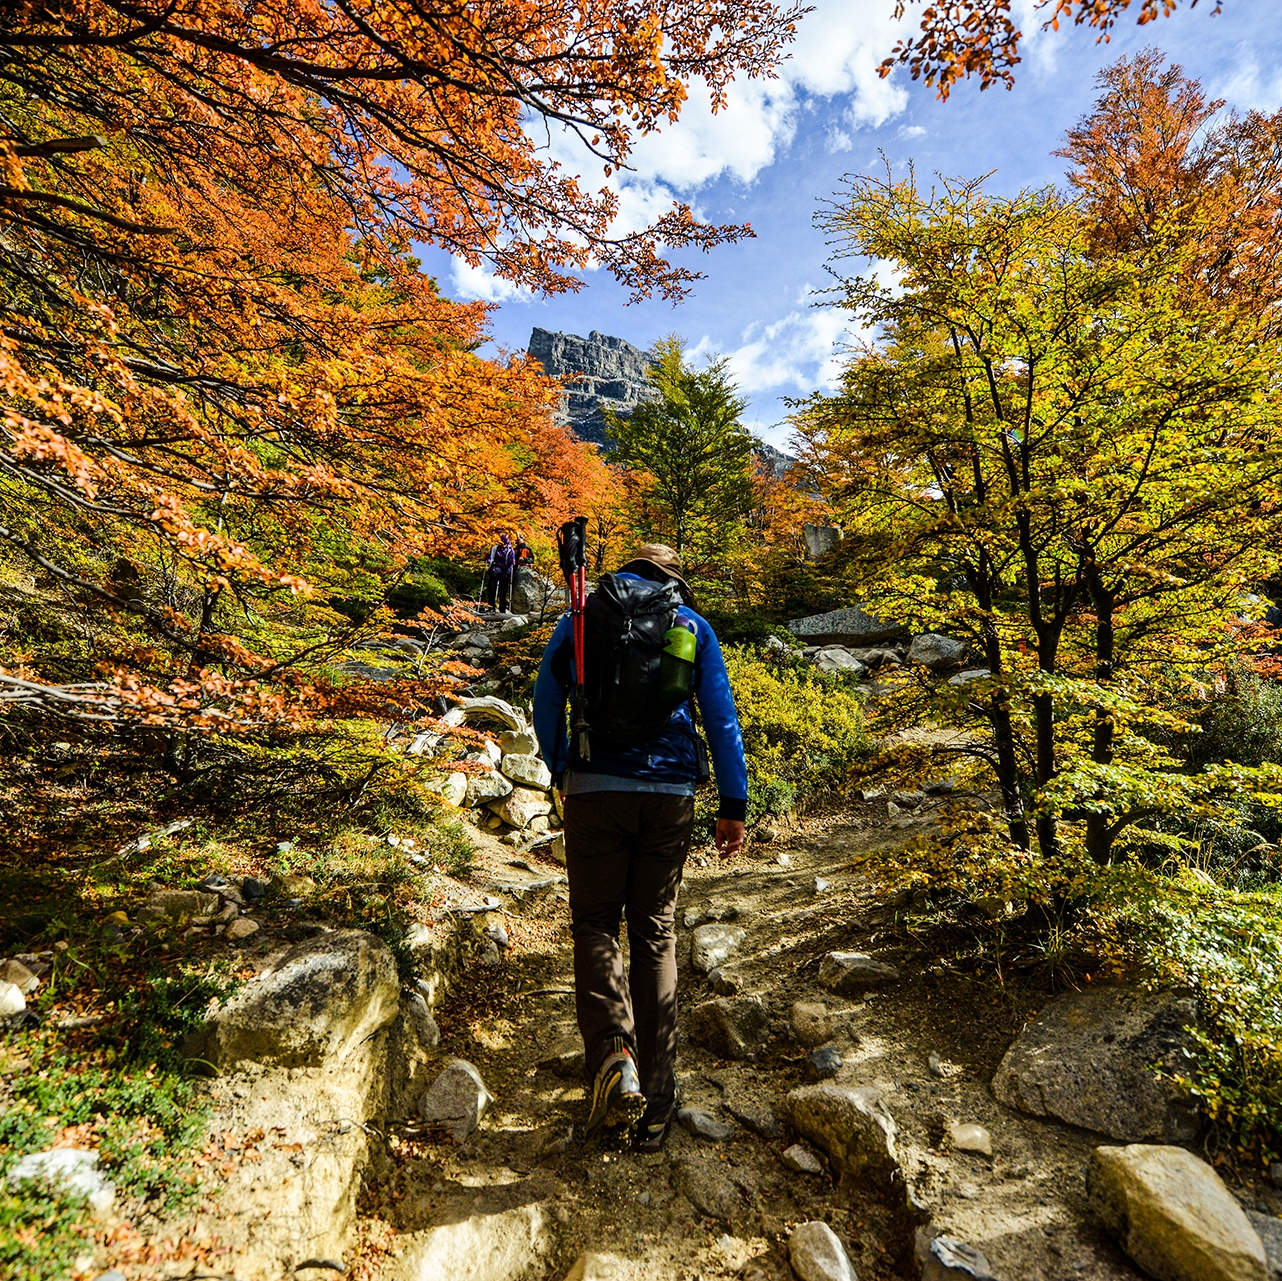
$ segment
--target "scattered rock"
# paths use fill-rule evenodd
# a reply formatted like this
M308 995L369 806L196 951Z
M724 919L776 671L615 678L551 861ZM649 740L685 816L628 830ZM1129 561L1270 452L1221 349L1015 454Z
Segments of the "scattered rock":
M211 916L219 911L220 903L219 894L193 891L163 890L152 894L136 911L136 918L141 921L167 921L175 925L185 925L195 918Z
M948 1127L948 1136L953 1147L960 1151L975 1153L990 1157L993 1155L992 1137L989 1131L981 1125L973 1123L954 1123Z
M250 918L242 917L227 925L224 936L227 940L235 942L248 938L257 933L261 928L259 923Z
M1187 1062L1184 1052L1193 1045L1187 1028L1196 1022L1196 1002L1191 996L1149 992L1126 986L1090 986L1079 992L1068 992L1052 1001L1008 1049L992 1081L993 1095L1002 1103L1035 1116L1048 1116L1122 1140L1191 1140L1199 1129L1196 1105L1174 1083Z
M759 826L753 831L753 836L756 841L762 844L769 844L778 839L779 833L778 829L772 826Z
M266 896L270 885L266 880L251 876L245 876L241 882L241 891L246 902L255 902Z
M0 962L0 981L12 984L25 996L30 994L38 987L40 980L24 963L16 959L7 959Z
M939 634L927 633L914 637L907 653L907 661L912 664L919 664L933 671L940 671L959 666L966 656L969 649L968 642Z
M954 686L961 686L976 681L985 679L991 676L991 670L984 668L968 669L955 674L948 679L948 684Z
M843 1065L842 1055L834 1048L828 1047L814 1049L808 1056L808 1072L814 1080L824 1080L829 1079L837 1075Z
M678 1165L678 1180L681 1191L700 1213L729 1224L744 1208L744 1200L739 1188L717 1162L704 1158L685 1158Z
M796 1143L784 1150L781 1158L786 1167L796 1172L811 1174L822 1174L823 1166L819 1159L809 1147L802 1143Z
M853 995L888 982L896 981L901 977L898 968L881 962L866 954L858 953L831 952L824 958L819 970L819 981L825 987L839 994Z
M540 750L535 734L531 731L506 731L498 736L498 744L503 755L520 755L537 756Z
M738 1060L753 1058L769 1032L768 1015L760 999L752 996L711 999L696 1006L689 1014L687 1024L691 1038L698 1044L723 1057Z
M627 1262L615 1254L591 1252L584 1252L578 1258L568 1273L564 1276L564 1281L617 1281L628 1274Z
M724 968L719 967L709 972L708 979L713 991L720 996L732 996L739 993L741 985L737 976Z
M1270 1165L1269 1176L1274 1187L1278 1188L1282 1188L1282 1162L1275 1162Z
M792 1091L788 1096L790 1116L795 1131L824 1149L837 1171L846 1176L855 1177L866 1173L887 1181L895 1177L898 1167L895 1141L896 1126L878 1091L870 1087L848 1087L826 1082Z
M0 981L0 1017L6 1017L21 1013L26 1010L26 1000L20 988L16 985L7 981Z
M284 1067L318 1066L328 1060L341 1061L398 1014L400 993L395 962L385 942L373 934L352 930L338 930L317 935L291 947L271 968L252 981L216 1010L206 1026L191 1035L183 1045L184 1054L226 1069L244 1061Z
M869 669L844 648L823 649L815 656L814 664L820 671L829 673L840 672L848 672L860 677Z
M706 1110L698 1107L683 1107L678 1110L677 1118L684 1128L695 1137L715 1141L723 1141L732 1137L736 1131L734 1127L718 1120Z
M738 951L746 937L744 928L722 924L706 924L695 929L693 937L692 962L695 968L706 974L721 965Z
M510 754L503 758L501 768L503 773L517 783L536 789L547 790L552 786L552 776L545 763L537 755Z
M387 1281L442 1281L446 1278L475 1278L479 1281L517 1281L531 1274L551 1248L554 1240L548 1216L542 1205L536 1203L493 1214L478 1214L412 1235L404 1245L400 1259L381 1273Z
M1242 1209L1213 1168L1186 1150L1175 1146L1134 1144L1124 1147L1095 1148L1087 1172L1087 1196L1101 1224L1116 1236L1125 1252L1143 1269L1164 1281L1269 1281L1264 1246Z
M285 873L272 877L271 886L277 893L288 898L304 899L313 894L316 888L315 882L312 878L305 875L293 873Z
M461 771L455 771L446 776L439 777L425 784L427 789L454 806L462 806L469 796L469 776Z
M566 866L565 839L564 832L557 832L550 842L543 848L553 862L563 867Z
M104 1212L114 1204L115 1188L98 1169L99 1153L64 1147L58 1147L46 1151L25 1156L13 1165L8 1176L10 1183L31 1179L50 1184L60 1184L74 1193L84 1196L95 1211Z
M838 1237L826 1223L812 1220L795 1226L789 1237L789 1260L800 1281L857 1281L856 1274Z
M496 800L500 800L511 795L513 791L513 784L501 773L495 770L468 776L466 798L469 805Z
M827 891L831 886L831 881L825 878L816 877L814 881L814 894L820 895Z
M928 1055L928 1069L931 1075L941 1079L945 1079L952 1074L949 1069L950 1065L946 1064L942 1058L936 1053L933 1052Z
M502 801L491 802L490 808L512 828L523 829L534 817L551 813L552 805L545 794L518 786Z
M797 1042L807 1049L814 1049L824 1044L831 1039L832 1034L826 1006L817 1002L797 1001L791 1008L789 1021L792 1032Z
M434 1049L439 1046L441 1037L439 1027L431 1013L425 998L421 992L415 991L403 994L402 1008L407 1023L412 1030L419 1045L426 1049Z
M839 526L811 522L807 521L802 524L802 537L808 559L816 559L834 550L842 542L843 532Z
M772 1107L738 1100L731 1096L724 1100L724 1104L731 1115L752 1133L769 1142L775 1142L783 1137L783 1128Z
M453 1059L436 1079L419 1103L418 1110L424 1120L445 1130L457 1143L462 1144L476 1128L493 1100L478 1070L466 1060Z
M1269 1281L1282 1281L1282 1218L1245 1208L1246 1217L1260 1238L1264 1247L1268 1270Z
M540 1159L565 1154L573 1140L574 1128L572 1124L560 1124L554 1123L545 1126L536 1132L536 1147Z
M918 1238L922 1246L921 1269L923 1281L998 1281L990 1272L990 1266L984 1254L972 1245L946 1235L939 1235L926 1242Z

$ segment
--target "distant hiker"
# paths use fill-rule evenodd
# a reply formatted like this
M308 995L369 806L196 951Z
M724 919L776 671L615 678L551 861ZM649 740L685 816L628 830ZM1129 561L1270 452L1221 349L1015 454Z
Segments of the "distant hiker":
M640 1123L634 1140L640 1150L658 1150L665 1140L674 1114L677 986L675 908L685 858L691 841L696 783L707 780L707 750L697 731L696 704L706 730L720 796L715 840L723 858L737 854L744 841L747 787L744 747L724 661L716 635L697 611L677 553L664 545L648 544L616 574L605 574L585 605L584 674L588 754L566 735L566 703L576 683L571 615L562 616L544 652L534 694L534 724L543 755L564 798L565 853L569 883L577 1016L593 1081L587 1133L611 1124ZM625 979L619 941L620 915L626 915L631 963Z
M516 568L518 572L524 568L532 568L534 561L534 553L523 537L518 536L515 549L516 561Z
M485 605L493 610L496 606L500 612L507 612L517 560L510 536L505 533L500 536L500 542L490 550L486 562Z

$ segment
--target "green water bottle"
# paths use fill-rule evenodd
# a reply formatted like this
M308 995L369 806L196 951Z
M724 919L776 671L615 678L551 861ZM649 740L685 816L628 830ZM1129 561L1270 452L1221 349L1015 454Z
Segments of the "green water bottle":
M664 647L660 661L659 684L660 697L666 703L679 704L690 698L694 690L697 639L694 630L678 624L664 633Z

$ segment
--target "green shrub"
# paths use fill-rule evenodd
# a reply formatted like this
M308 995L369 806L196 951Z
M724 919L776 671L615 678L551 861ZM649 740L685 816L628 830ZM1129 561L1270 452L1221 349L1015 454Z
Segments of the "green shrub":
M1262 678L1240 661L1234 661L1226 670L1223 687L1213 694L1199 720L1202 732L1188 738L1188 763L1195 767L1226 761L1252 766L1282 762L1282 683Z
M743 732L749 770L749 818L784 813L809 802L817 793L839 788L868 747L862 699L846 688L805 667L767 663L756 651L729 646L724 653Z
M450 601L451 594L444 583L435 575L425 572L416 572L403 579L388 591L385 598L387 605L401 618L414 618L425 607L440 610Z

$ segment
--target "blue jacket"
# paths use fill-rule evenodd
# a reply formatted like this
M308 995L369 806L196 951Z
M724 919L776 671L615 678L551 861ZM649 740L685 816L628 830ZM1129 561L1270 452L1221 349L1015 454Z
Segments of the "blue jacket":
M706 733L720 797L719 817L743 821L746 815L748 777L744 746L723 656L715 634L709 623L693 610L683 605L678 611L678 622L694 628L697 640L694 691ZM575 765L581 771L658 783L692 783L696 780L695 731L688 702L674 712L666 728L646 744L630 748L604 749L595 745L590 765ZM559 778L571 760L565 708L575 680L571 615L561 617L542 658L534 692L534 727L544 759L555 778Z

